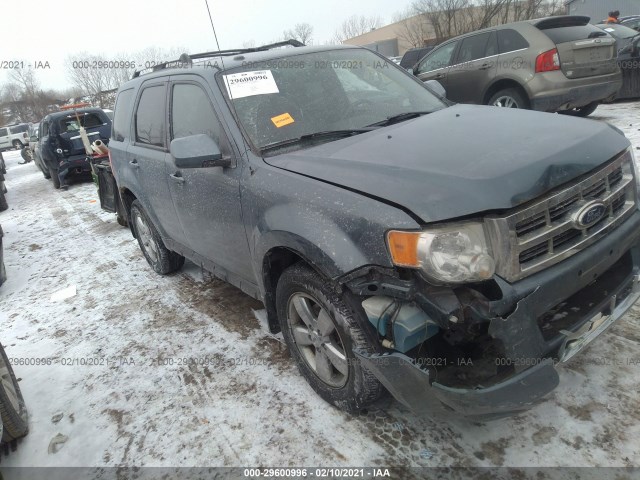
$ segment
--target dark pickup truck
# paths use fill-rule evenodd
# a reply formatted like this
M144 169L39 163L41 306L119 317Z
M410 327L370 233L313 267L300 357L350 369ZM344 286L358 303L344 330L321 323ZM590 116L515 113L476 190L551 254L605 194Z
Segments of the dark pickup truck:
M557 368L622 316L639 296L640 236L636 168L629 142L620 131L606 123L530 111L450 104L437 83L424 84L374 52L356 47L270 47L199 54L139 72L119 89L110 144L111 163L125 215L147 261L160 275L177 271L187 258L264 302L272 331L281 331L302 374L319 395L339 408L357 412L388 391L398 400L416 411L453 410L467 416L487 418L524 411L559 384Z

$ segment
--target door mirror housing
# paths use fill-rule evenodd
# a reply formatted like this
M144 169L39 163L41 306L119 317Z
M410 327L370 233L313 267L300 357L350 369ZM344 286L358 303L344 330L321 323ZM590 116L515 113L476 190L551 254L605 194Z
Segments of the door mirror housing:
M30 142L37 142L38 140L38 136L36 135L31 135L30 138Z
M446 98L446 90L441 83L436 80L426 80L425 85L432 91L443 98Z
M170 152L175 161L176 167L182 168L230 167L232 164L231 157L223 157L218 145L212 138L205 134L198 134L172 140L170 146Z

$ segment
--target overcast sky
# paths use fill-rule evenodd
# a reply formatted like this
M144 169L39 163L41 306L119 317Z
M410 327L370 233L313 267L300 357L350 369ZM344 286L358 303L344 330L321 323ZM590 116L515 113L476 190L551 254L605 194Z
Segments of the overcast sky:
M3 21L0 30L1 38L0 61L19 60L28 65L38 62L49 62L51 68L38 70L37 75L42 88L64 88L72 85L65 72L64 60L67 55L83 51L113 57L120 53L127 61L126 52L140 51L147 47L156 46L163 48L184 47L191 53L215 50L216 47L204 0L163 1L159 0L107 0L103 1L59 0L37 0L21 3L11 2L21 13L10 21ZM300 0L261 1L247 0L208 0L221 49L242 47L244 43L253 40L257 46L278 39L286 29L292 28L296 23L309 23L314 27L313 38L316 43L322 43L332 38L335 31L345 19L353 15L380 16L384 23L389 23L394 13L406 9L411 0L319 0L315 2ZM0 85L7 81L7 69L0 71Z

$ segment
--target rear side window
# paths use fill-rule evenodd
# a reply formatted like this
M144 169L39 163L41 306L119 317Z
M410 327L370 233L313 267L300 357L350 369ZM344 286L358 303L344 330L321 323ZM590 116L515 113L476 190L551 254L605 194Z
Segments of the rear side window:
M485 57L486 47L491 34L490 32L471 36L463 39L456 59L457 63L467 62L479 59Z
M209 136L220 146L221 129L216 115L212 107L208 96L202 88L193 84L175 84L173 88L171 107L171 139L180 138L198 134L205 134Z
M138 106L135 117L136 142L160 147L164 147L165 131L165 109L166 89L165 85L149 86L143 90Z
M15 127L11 127L12 134L13 133L18 133L25 132L27 131L29 127L28 124L23 124L25 125L19 125Z
M42 133L41 133L40 137L43 137L48 135L49 133L49 122L43 122L41 128Z
M602 36L602 30L592 25L584 25L580 26L572 26L555 28L543 29L542 32L548 36L555 44L559 44L592 38L597 38L598 36Z
M112 126L112 138L117 141L124 141L125 138L129 137L129 123L128 121L130 113L130 107L133 95L133 89L127 89L119 93L116 100L115 109Z
M506 53L517 50L529 48L529 44L525 38L521 34L516 31L511 29L498 30L498 41L500 53Z

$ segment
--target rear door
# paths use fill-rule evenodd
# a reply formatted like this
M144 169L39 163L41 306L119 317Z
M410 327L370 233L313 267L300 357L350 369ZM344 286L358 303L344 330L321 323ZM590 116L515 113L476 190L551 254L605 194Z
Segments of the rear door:
M588 23L589 17L571 16L573 17L553 17L534 22L535 26L554 42L558 51L561 69L567 78L573 79L610 74L617 71L617 52L615 39L599 28Z
M141 86L134 111L132 140L128 148L126 158L129 163L124 166L134 178L133 183L138 185L139 190L134 192L143 203L155 224L163 234L168 236L176 242L186 245L185 236L175 210L169 188L165 164L168 160L167 125L167 113L166 106L168 87L168 80L150 80Z
M222 154L233 159L231 167L177 168L171 155L167 163L169 184L176 210L191 249L202 256L227 270L248 280L253 280L253 272L248 242L242 218L240 195L240 183L242 164L236 156L227 135L216 113L209 87L198 75L182 75L171 78L170 105L170 140L205 133L216 141Z
M454 57L455 52L458 45L458 41L451 41L435 49L429 54L421 60L415 68L415 73L418 78L424 82L428 80L438 80L447 90L447 73Z
M498 47L496 31L491 31L465 37L460 42L453 65L448 69L447 88L447 98L453 101L461 103L482 103L485 89L495 76L497 69Z

